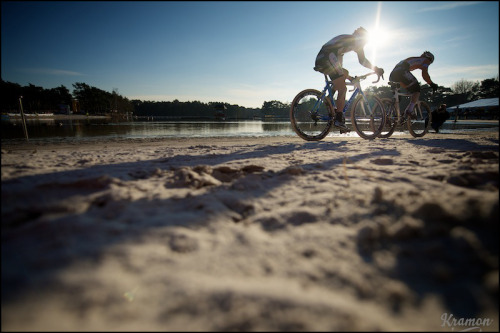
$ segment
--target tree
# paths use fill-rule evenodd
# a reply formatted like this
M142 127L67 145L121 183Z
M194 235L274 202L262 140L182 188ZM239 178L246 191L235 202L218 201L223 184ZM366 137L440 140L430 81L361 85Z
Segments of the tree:
M463 79L462 79L453 84L451 88L454 94L463 95L464 99L466 99L462 102L468 102L477 99L480 89L480 84L477 82L468 81Z
M30 83L28 86L23 88L23 107L27 113L33 113L40 110L42 106L42 102L43 88L34 85Z
M61 86L47 90L46 91L46 96L48 104L53 106L54 105L63 104L67 105L71 105L72 97L71 93L69 91L65 86L61 85Z
M270 116L280 118L285 118L289 117L289 114L290 104L286 104L276 100L271 100L273 101L266 101L263 103L262 110L262 114L265 118L265 116Z
M14 112L14 113L19 111L19 98L23 93L23 88L18 84L5 81L4 82L2 78L0 86L0 89L2 93L2 98L0 99L1 111L4 112Z
M378 87L374 86L370 86L365 89L364 89L366 93L371 93L375 95L380 98L391 98L393 97L393 93L389 85L385 86L382 86Z
M110 112L112 107L114 104L114 99L112 94L104 91L95 87L92 87L84 83L73 83L74 89L73 94L79 101L81 109L90 114L101 114Z
M499 80L498 75L496 79L494 78L488 79L481 81L480 90L480 94L478 95L482 98L490 98L499 97L499 93L500 89L499 84Z

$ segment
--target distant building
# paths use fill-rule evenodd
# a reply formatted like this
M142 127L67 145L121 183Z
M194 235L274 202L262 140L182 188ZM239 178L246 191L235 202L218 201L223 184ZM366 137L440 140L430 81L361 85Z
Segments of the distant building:
M60 114L64 114L68 115L74 113L70 110L70 106L66 104L59 104L58 106L59 108L57 112L55 113Z
M458 105L452 106L447 107L447 111L454 115L457 113L456 116L460 119L499 119L499 97L495 98L481 99Z
M80 113L80 105L78 99L72 99L72 109L73 113Z
M225 120L226 116L225 112L227 109L227 108L224 104L220 103L214 106L215 110L215 115L214 115L217 120Z

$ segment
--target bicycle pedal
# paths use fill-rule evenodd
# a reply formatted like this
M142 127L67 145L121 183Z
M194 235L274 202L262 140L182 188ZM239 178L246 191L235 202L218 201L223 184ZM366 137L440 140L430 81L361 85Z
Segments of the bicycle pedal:
M349 132L351 131L347 129L340 129L340 134L350 133Z

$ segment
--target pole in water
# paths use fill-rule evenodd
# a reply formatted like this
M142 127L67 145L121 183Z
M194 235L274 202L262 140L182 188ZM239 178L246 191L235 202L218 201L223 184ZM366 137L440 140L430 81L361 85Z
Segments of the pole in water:
M26 123L26 121L22 105L22 100L23 96L20 96L19 100L21 116L23 125L23 129L26 140L29 141L28 136L27 128Z

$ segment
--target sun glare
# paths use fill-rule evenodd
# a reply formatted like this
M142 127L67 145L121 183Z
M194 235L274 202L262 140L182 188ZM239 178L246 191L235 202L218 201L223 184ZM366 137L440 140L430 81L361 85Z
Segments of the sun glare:
M390 36L388 31L380 27L370 31L369 36L369 40L368 44L369 44L373 47L378 48L382 46L385 46L390 40Z
M373 63L377 63L377 50L387 46L390 41L390 35L389 31L384 28L380 26L382 6L382 2L379 2L377 8L375 19L375 23L374 27L369 28L368 42L367 45L372 51L372 55L371 59Z

